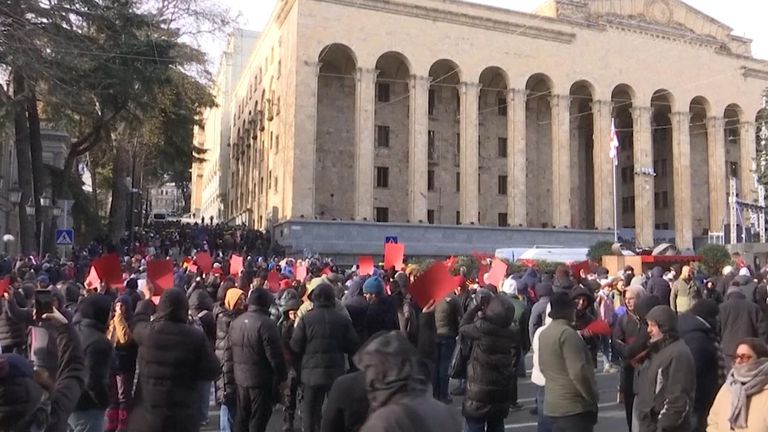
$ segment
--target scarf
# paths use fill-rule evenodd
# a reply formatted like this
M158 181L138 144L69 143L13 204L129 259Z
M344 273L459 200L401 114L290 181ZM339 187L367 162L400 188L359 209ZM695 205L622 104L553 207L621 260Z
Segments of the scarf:
M768 384L768 359L763 359L759 359L747 364L734 366L728 377L727 384L731 394L731 409L729 420L731 429L747 429L748 401L749 397L762 391Z

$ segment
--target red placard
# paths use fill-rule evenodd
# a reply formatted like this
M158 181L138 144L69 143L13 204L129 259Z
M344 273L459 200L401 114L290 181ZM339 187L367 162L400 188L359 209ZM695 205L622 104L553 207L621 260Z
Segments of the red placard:
M487 284L491 284L500 289L502 283L506 276L507 264L502 261L498 259L494 259L489 272L485 276L484 282Z
M97 290L100 284L100 280L95 268L91 265L88 277L86 279L84 284L87 289L93 290Z
M386 271L393 267L397 270L401 269L403 265L404 254L405 250L405 245L401 243L385 243L384 254L384 266Z
M302 263L297 264L295 275L296 279L302 282L303 283L307 276L307 269L306 265L302 262Z
M274 293L279 292L280 288L280 273L274 270L269 272L266 283L270 291Z
M213 266L213 262L211 257L209 253L204 251L202 252L198 252L195 256L195 261L200 269L202 269L203 273L207 274L211 272Z
M6 276L0 280L0 297L1 297L8 291L10 284L10 276Z
M358 275L369 275L373 274L374 266L374 260L372 256L360 256L358 260Z
M152 260L147 263L147 278L152 285L153 286L155 295L160 295L164 289L165 290L173 288L174 283L173 268L173 263L169 260Z
M104 255L94 261L92 265L96 272L100 281L107 283L111 288L119 288L123 287L122 271L119 258L115 253Z
M588 331L596 335L607 336L611 335L612 331L609 325L606 321L600 319L596 319L584 328L584 330Z
M238 276L243 269L244 268L243 263L243 257L233 254L230 259L230 266L229 271L230 275Z
M423 307L432 300L440 300L454 290L456 286L454 278L450 273L445 262L436 262L411 284L409 290L414 301L421 307Z

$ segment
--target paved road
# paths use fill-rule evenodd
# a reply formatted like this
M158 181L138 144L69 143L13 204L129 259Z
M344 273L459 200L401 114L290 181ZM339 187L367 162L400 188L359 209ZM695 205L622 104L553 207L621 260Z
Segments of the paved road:
M624 406L616 403L618 379L618 373L606 374L598 372L597 377L598 388L600 393L599 418L596 432L615 432L627 430L624 414ZM535 406L535 388L528 378L520 380L518 384L519 392L519 403L525 406L525 409L510 413L505 422L506 430L518 432L536 432L536 417L529 413L529 409ZM274 412L267 432L282 432L282 407L277 407ZM218 407L211 406L209 426L202 428L203 432L209 432L218 431ZM461 412L461 397L454 397L453 405L457 411ZM526 358L527 365L531 365L531 355ZM299 422L295 426L295 431L300 432ZM528 374L530 377L530 366Z

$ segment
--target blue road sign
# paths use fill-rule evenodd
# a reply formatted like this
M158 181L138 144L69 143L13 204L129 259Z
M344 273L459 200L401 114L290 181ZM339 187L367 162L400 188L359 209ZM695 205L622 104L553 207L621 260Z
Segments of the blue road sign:
M396 236L388 236L386 237L385 238L385 243L388 244L398 244L398 237Z
M70 246L74 244L74 234L73 229L57 229L55 235L56 245L61 246Z

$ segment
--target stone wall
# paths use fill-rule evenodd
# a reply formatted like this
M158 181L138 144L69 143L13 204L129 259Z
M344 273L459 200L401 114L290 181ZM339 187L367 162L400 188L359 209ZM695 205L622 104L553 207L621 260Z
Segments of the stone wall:
M381 207L388 208L389 222L405 222L408 218L408 197L409 137L409 100L408 95L409 87L407 83L389 82L390 96L389 102L376 103L375 126L389 126L389 147L375 146L374 167L381 166L389 168L389 188L376 188L374 182L374 195L373 199L374 207ZM379 131L375 130L374 135Z
M507 157L499 157L499 138L507 138L507 116L499 114L498 106L501 99L506 104L506 90L486 90L480 89L479 119L479 172L480 176L479 193L480 224L487 226L498 226L499 213L508 213L507 199L512 193L508 189L506 195L499 195L499 176L507 176L507 158L516 157L507 145ZM511 215L507 215L509 223Z
M428 209L434 211L435 216L434 221L438 224L456 224L456 213L459 209L459 194L456 188L456 175L459 171L458 138L459 129L458 112L458 92L455 87L440 85L433 86L435 104L433 115L429 115L429 130L434 131L437 156L437 163L429 168L435 170L435 189L428 192Z

